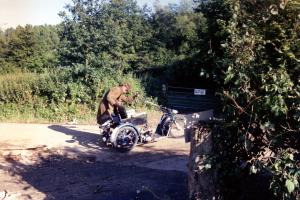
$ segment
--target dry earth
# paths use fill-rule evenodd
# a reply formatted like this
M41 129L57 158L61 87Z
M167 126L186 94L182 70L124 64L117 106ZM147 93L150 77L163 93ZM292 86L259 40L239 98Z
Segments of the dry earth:
M138 146L128 153L120 153L99 143L99 128L95 125L68 125L0 123L0 200L21 199L19 200L36 199L98 199L102 200L157 199L187 199L187 163L189 151L189 143L185 143L181 132L175 132L176 137L163 139L156 142Z

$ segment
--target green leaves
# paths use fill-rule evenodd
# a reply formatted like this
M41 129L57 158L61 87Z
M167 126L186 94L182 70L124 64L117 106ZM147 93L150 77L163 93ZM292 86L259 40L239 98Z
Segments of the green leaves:
M295 187L294 183L292 181L288 179L288 180L285 181L285 187L287 188L288 192L288 193L292 193L294 191Z
M144 11L139 8L134 0L116 1L109 2L105 1L83 0L77 1L67 7L67 14L62 14L64 21L62 25L61 33L62 33L60 54L62 63L65 65L82 64L98 68L108 67L111 68L118 68L122 70L137 67L143 58L140 54L136 53L144 50L148 48L147 44L153 34L148 21L144 17Z
M248 169L252 176L262 176L266 171L272 173L272 180L270 184L270 188L278 198L284 197L295 197L293 192L300 186L293 180L299 180L299 175L294 171L300 171L292 157L299 152L299 141L298 137L299 129L299 105L298 101L300 97L299 90L299 34L295 34L299 28L299 4L294 0L288 1L276 0L254 1L216 0L201 4L199 8L207 19L209 36L207 42L213 58L209 60L202 56L203 61L202 65L212 67L217 78L219 93L227 92L223 108L227 121L224 131L217 145L219 145L219 154L225 169L231 169L232 173L240 170L240 163L250 163ZM280 153L288 150L289 154ZM243 180L245 178L237 177ZM235 163L231 164L234 159Z
M0 55L4 60L0 59L0 63L2 60L2 65L12 65L19 68L23 70L25 69L36 72L41 72L45 68L50 68L56 66L58 62L57 48L58 46L59 40L56 27L54 26L33 26L27 25L24 27L19 26L14 29L7 29L2 37L2 42L0 41Z
M250 168L250 174L255 174L259 171L258 170L253 164Z
M270 184L271 189L277 196L282 195L286 197L292 197L292 192L299 188L299 184L298 181L300 177L300 169L297 165L297 161L294 160L294 154L287 151L284 151L280 153L272 166L271 171L273 174L272 180Z

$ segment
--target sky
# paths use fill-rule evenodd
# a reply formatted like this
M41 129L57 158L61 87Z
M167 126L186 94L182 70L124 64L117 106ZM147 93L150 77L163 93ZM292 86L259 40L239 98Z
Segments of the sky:
M9 27L15 27L18 25L23 25L30 24L34 25L53 24L58 24L61 20L58 13L64 9L64 5L72 1L70 0L0 0L0 29L5 29ZM137 0L138 5L142 6L147 3L149 7L152 6L155 0ZM166 5L169 3L178 3L180 0L160 0L161 5Z

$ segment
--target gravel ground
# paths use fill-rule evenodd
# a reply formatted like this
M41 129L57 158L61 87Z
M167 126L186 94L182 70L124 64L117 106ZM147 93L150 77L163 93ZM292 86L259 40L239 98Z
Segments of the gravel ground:
M139 199L143 200L158 199L187 199L187 163L190 145L185 143L181 132L175 132L176 138L168 138L151 143L138 146L128 153L120 153L99 143L99 130L96 125L24 124L0 123L0 199L21 199L82 199L119 200Z

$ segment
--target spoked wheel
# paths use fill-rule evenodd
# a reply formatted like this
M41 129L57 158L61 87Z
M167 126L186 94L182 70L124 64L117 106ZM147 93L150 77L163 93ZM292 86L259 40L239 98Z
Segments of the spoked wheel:
M129 126L123 126L118 130L115 143L115 147L120 151L124 152L129 151L137 144L139 138L138 136L138 132L133 127Z

